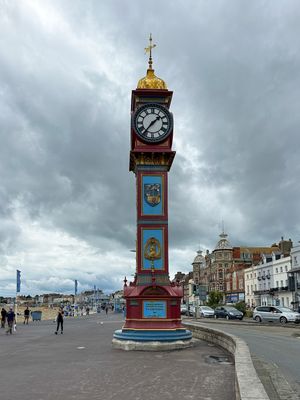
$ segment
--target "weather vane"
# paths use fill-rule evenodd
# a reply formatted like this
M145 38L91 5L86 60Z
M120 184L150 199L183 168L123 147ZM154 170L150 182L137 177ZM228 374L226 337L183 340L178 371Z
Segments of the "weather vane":
M149 46L144 49L145 50L145 54L150 53L149 56L149 62L148 60L149 65L149 69L152 69L152 50L155 46L156 48L156 44L152 44L152 36L150 32L149 41Z

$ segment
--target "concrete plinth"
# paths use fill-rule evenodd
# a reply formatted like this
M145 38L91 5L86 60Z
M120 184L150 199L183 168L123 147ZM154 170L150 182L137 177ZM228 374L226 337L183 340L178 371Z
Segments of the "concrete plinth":
M179 340L170 342L152 341L147 341L141 342L129 340L119 340L114 338L112 341L112 347L115 349L120 349L128 351L136 350L137 351L168 351L182 349L190 347L193 345L193 339L187 340Z

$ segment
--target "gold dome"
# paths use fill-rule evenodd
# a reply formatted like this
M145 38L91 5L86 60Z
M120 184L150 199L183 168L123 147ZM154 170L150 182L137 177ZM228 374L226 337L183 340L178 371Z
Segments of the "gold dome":
M152 49L157 46L155 45L157 44L152 44L152 36L150 33L149 42L149 46L145 48L145 53L149 53L149 61L148 59L149 68L147 69L147 73L145 77L144 77L138 81L137 89L167 89L167 86L165 82L154 74L154 70L152 67Z
M147 69L147 75L138 81L137 89L167 89L167 85L166 85L165 81L157 77L154 73L154 69L151 68Z

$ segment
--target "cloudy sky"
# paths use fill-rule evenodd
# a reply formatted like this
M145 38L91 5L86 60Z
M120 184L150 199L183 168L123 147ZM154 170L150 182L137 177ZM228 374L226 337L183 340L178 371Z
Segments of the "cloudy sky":
M144 51L150 31L157 46L154 53L154 72L166 81L169 89L174 91L171 108L175 120L174 147L177 153L169 178L169 210L170 270L171 278L177 270L187 272L198 248L214 250L223 221L232 245L268 246L284 237L297 242L300 238L300 188L299 184L300 110L300 5L299 1L255 0L169 1L105 0L0 0L0 295L14 294L16 268L22 269L22 294L34 294L52 291L72 292L77 278L80 290L96 286L108 292L121 288L124 275L130 277L135 268L135 254L129 251L135 248L135 176L129 172L130 102L131 92L146 71L147 61Z

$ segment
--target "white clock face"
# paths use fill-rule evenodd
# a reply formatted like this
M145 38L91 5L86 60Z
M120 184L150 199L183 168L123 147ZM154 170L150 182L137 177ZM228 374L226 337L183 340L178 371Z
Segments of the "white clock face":
M134 128L136 132L143 140L151 142L158 142L165 139L171 131L173 125L172 114L163 106L159 104L146 104L137 109L133 117L133 122Z

